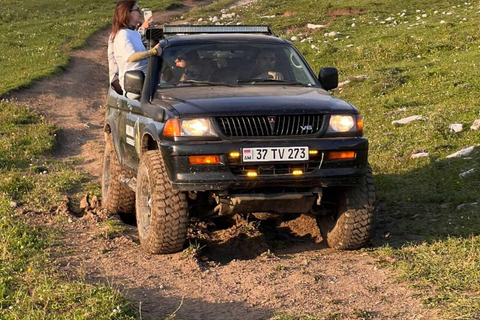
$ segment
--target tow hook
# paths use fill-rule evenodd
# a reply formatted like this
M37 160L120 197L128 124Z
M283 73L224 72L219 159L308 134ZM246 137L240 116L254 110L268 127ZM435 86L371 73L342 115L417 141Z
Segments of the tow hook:
M312 190L314 194L316 194L318 198L317 197L316 204L319 206L321 204L323 193L323 189L321 187L317 187Z

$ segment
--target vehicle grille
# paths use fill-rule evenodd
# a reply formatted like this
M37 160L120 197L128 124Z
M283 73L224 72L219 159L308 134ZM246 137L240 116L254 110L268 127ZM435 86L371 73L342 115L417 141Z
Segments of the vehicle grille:
M216 120L224 135L228 137L245 137L268 136L282 136L305 135L315 134L321 129L323 117L322 115L288 115L286 116L249 116L227 117L217 117Z

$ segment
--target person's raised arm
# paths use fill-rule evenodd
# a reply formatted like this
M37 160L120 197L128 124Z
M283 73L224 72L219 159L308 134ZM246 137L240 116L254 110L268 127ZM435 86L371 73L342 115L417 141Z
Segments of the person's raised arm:
M160 44L157 44L155 47L150 50L143 51L139 51L132 54L128 57L127 62L135 62L146 59L152 56L161 55L162 51L161 47L160 49Z

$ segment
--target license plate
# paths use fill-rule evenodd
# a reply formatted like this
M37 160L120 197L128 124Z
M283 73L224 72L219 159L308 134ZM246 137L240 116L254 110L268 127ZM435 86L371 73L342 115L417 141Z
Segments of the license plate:
M261 162L284 161L305 161L309 160L309 147L267 147L263 148L243 148L243 162Z

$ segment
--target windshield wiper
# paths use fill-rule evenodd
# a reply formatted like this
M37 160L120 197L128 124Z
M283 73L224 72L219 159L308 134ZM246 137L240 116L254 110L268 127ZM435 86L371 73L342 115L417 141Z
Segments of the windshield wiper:
M258 83L277 83L281 84L298 85L309 87L311 86L310 84L306 84L299 82L295 81L275 79L261 78L252 78L248 79L241 79L237 80L237 83L249 83L253 84Z
M205 81L191 80L183 80L185 81L180 81L176 84L186 84L203 85L220 86L237 87L236 85L224 83L216 82Z

